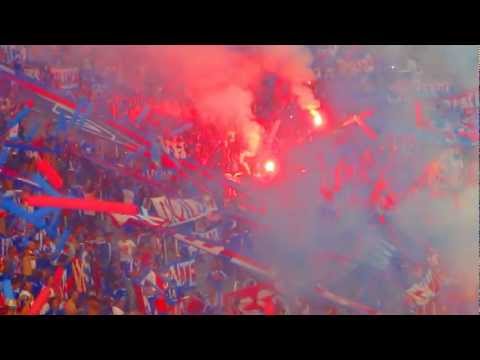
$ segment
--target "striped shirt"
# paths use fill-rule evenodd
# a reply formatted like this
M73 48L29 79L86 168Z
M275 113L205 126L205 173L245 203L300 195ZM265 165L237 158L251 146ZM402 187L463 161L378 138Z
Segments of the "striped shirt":
M6 237L0 236L0 256L4 257L7 255L9 247L12 245L12 237Z

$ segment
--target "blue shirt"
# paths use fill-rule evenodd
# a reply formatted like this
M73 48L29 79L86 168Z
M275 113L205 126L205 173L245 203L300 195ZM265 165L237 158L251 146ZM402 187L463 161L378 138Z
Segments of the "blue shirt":
M127 296L127 290L124 288L118 288L120 289L116 289L113 293L113 298L115 299L119 299Z
M36 280L32 281L32 294L35 298L40 293L42 286L42 282L39 280Z
M49 267L50 265L50 260L47 258L40 257L36 259L36 265L38 269L45 269Z

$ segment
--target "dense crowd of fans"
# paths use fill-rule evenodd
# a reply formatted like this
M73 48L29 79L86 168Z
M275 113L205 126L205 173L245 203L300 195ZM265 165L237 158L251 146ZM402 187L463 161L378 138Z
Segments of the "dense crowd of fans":
M52 293L41 314L51 315L102 314L159 314L242 313L239 302L227 305L222 303L224 292L253 281L248 273L231 265L204 255L193 249L174 241L169 232L155 231L132 225L117 226L107 214L84 211L61 211L59 229L73 228L64 248L57 250L55 241L44 230L34 231L31 225L7 212L0 210L0 280L10 279L15 299L7 299L0 291L0 311L4 314L28 314L34 301L44 286L54 283L55 269L60 266L66 269L61 287ZM158 187L146 181L158 179L148 169L148 160L130 159L122 147L87 133L79 134L71 129L61 132L52 131L55 125L52 114L37 109L35 121L40 122L40 129L29 140L28 135L35 124L30 120L22 121L19 125L6 131L8 120L14 118L28 103L29 95L18 88L14 82L0 80L0 133L3 147L7 141L29 142L38 147L47 147L55 151L40 154L36 151L10 147L2 167L11 173L2 173L2 192L22 205L24 196L37 191L21 179L30 179L36 171L35 159L40 156L47 161L59 172L70 195L117 201L124 201L126 191L132 190L134 204L149 210L148 198L158 195ZM234 147L235 139L225 139L212 128L193 128L182 134L161 140L169 143L178 158L195 158L202 166L218 167L232 173L250 171L238 163L239 151ZM98 76L86 67L79 71L79 86L73 90L61 89L49 68L63 64L45 64L36 67L35 80L73 100L86 97L94 104L96 99L114 97L101 87L101 83L114 80L100 77L92 83L87 77ZM202 233L220 225L221 243L241 253L251 254L255 246L248 234L248 225L237 219L233 220L213 215L194 222L194 228ZM321 86L321 80L362 71L370 73L371 55L358 65L364 69L351 68L346 63L336 66L327 62L339 50L331 47L316 68L319 83L312 85L320 98L326 90ZM163 276L171 262L185 260L195 257L195 288L185 290L176 287L170 276ZM200 195L192 184L178 176L170 177L164 192L173 197L194 197ZM28 73L28 64L22 62L22 53L12 57L3 52L1 63L13 67L20 76ZM225 192L221 189L214 194L217 205L223 207L231 204L232 190ZM131 178L99 164L121 164L125 164L138 178ZM299 298L291 312L308 314L310 304ZM286 309L277 298L275 310L263 308L260 312L285 313ZM371 87L377 85L369 78L360 82L361 90L368 92ZM145 99L125 105L134 112L143 106ZM151 269L158 276L149 284L145 282L145 275ZM113 104L95 108L99 117ZM94 69L107 75L107 70ZM218 157L216 148L223 149ZM327 310L332 314L338 310Z

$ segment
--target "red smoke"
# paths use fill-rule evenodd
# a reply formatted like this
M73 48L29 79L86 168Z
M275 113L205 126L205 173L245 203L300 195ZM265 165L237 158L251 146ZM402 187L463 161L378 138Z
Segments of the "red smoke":
M314 75L310 67L312 59L308 48L300 46L153 46L112 48L114 52L121 52L121 57L130 59L139 58L143 65L139 70L131 64L125 64L121 72L129 84L141 83L146 80L157 81L163 88L162 95L168 96L153 107L153 113L183 119L194 118L204 124L213 124L224 133L228 131L237 131L245 144L246 149L253 154L257 153L263 143L263 128L255 121L252 106L265 74L274 74L281 81L287 84L291 96L295 97L301 109L318 108L319 104L314 98L313 94L307 83L314 80ZM148 79L142 78L142 74L148 74ZM114 58L110 53L113 59L118 59L118 54Z

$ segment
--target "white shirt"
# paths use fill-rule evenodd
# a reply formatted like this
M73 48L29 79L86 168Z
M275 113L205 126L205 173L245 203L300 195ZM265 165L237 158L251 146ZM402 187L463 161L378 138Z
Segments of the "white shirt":
M119 248L120 252L120 261L125 262L131 262L133 259L133 250L136 246L134 242L132 240L128 239L129 240L123 240L118 243Z

